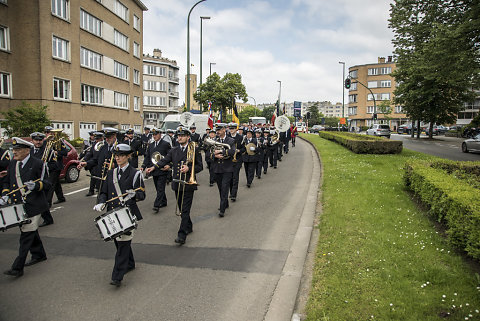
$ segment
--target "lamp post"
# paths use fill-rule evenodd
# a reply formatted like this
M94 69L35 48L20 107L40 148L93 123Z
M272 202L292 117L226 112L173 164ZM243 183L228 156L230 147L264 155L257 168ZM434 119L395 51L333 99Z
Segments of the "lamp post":
M248 96L248 98L252 98L254 100L255 104L255 108L254 113L255 111L255 118L256 116L257 104L255 98L250 96Z
M190 38L189 25L190 17L191 13L195 6L196 6L200 3L205 1L207 0L201 0L199 1L193 5L188 14L187 21L187 79L186 83L187 95L187 103L186 105L187 111L190 111Z
M344 83L345 79L345 62L340 62L338 63L343 65L343 69L342 86L342 115L343 119L345 117L344 108L344 93L345 87Z
M211 75L211 71L212 65L216 65L216 63L212 63L211 61L210 66L210 77Z
M202 85L202 46L203 48L202 41L202 32L203 26L202 28L203 22L203 20L207 20L211 18L206 16L201 16L200 19L201 22L200 27L200 85Z
M281 93L281 81L279 80L276 81L279 82L279 93L278 100L277 113L277 117L280 116L280 109Z

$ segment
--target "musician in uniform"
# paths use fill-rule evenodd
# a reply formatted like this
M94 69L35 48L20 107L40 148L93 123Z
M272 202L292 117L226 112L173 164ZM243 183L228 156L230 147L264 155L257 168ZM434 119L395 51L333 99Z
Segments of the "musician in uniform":
M64 140L60 137L60 143L57 145L61 148L56 147L57 144L53 144L52 152L54 155L52 156L55 162L47 162L49 173L49 180L52 187L48 190L47 195L47 201L51 207L54 192L58 200L52 204L57 204L62 203L66 201L59 178L60 174L64 167L63 162L63 157L67 156L68 152ZM51 135L55 135L52 132L53 128L50 126L45 126L46 139L42 145L46 146L47 141Z
M133 152L130 146L126 144L118 144L113 149L113 153L118 167L108 171L105 183L102 186L98 200L98 204L94 206L94 210L102 212L106 206L108 211L112 210L120 206L127 206L138 221L142 220L142 215L137 205L137 201L142 201L146 197L144 184L141 172L129 164L129 157ZM115 238L114 241L116 248L115 262L113 270L110 284L120 287L124 275L135 268L135 262L131 246L131 240L133 239L134 229ZM110 201L108 200L118 197L117 199Z
M141 144L140 155L144 155L145 152L148 144L152 137L152 135L150 132L150 128L146 126L144 128L144 134L141 135Z
M171 148L170 144L161 138L162 131L156 128L152 128L153 142L149 144L146 150L144 160L142 166L142 171L146 172L147 176L152 176L156 190L156 196L153 207L153 212L158 213L160 208L167 206L167 198L165 193L165 189L167 177L167 175L170 169L170 165L166 165L165 168L156 168L153 164L152 159L155 153L159 153L164 157L166 156Z
M256 138L257 142L257 156L256 175L257 179L261 179L261 177L263 166L265 151L266 147L264 137L262 136L262 132L261 128L257 128L255 131Z
M87 152L91 149L89 148L93 148L93 144L94 146L96 142L95 137L95 132L97 131L89 131L89 139L83 141L82 151L79 156L79 159L81 159L85 157Z
M194 164L190 163L194 159L187 159L188 151L190 147L188 143L190 132L185 126L179 126L177 129L178 146L176 146L169 151L167 155L156 164L154 166L160 169L167 169L167 165L171 163L173 170L173 181L171 186L176 196L178 208L180 207L181 223L174 243L181 245L186 242L187 235L193 232L193 225L190 216L190 211L193 201L194 191L197 190L197 184L182 184L181 181L186 182L192 175L192 169L194 176L203 170L203 164L200 150L196 147L194 155L195 159Z
M210 148L204 147L205 153L205 159L207 166L209 170L209 186L213 186L215 182L215 174L213 170L213 164L212 166L213 160L212 149ZM215 129L211 129L208 134L210 139L215 140L216 136L216 132ZM205 140L205 139L206 138L202 139Z
M41 216L40 214L48 210L49 206L44 191L45 188L49 188L50 184L48 180L48 170L46 165L40 159L30 156L30 150L34 144L14 136L12 140L14 158L10 163L3 183L2 196L0 199L0 205L6 205L9 201L14 204L19 204L24 203L25 213L31 222L20 227L20 240L19 253L10 270L5 271L4 274L17 277L23 276L24 270L24 266L29 266L38 263L47 259L46 253L39 235L38 230L39 223ZM32 254L30 262L25 262L29 251ZM16 190L16 192L6 195Z
M191 131L190 141L191 141L197 144L197 148L199 146L201 142L200 139L200 134L196 133L196 127L197 126L193 125L191 126L190 127L190 133Z
M250 188L253 181L258 160L257 151L257 140L253 136L253 130L250 128L246 128L246 136L244 139L245 151L242 156L243 161L244 165L247 183L247 187Z
M277 168L278 148L278 137L275 142L272 137L276 134L275 130L270 129L270 139L269 152L270 150L269 159L270 167L274 167L275 169Z
M263 174L267 174L268 167L268 163L271 155L271 145L270 132L268 128L263 129L263 141L264 151L263 160L261 161L263 165Z
M134 168L138 168L138 157L140 153L141 149L142 142L134 137L134 130L133 128L129 128L125 133L125 139L123 143L128 145L132 148L132 153L129 162L130 160L130 166L131 164Z
M242 167L242 155L245 151L245 147L243 143L244 136L238 133L237 127L237 123L232 122L228 124L230 131L228 136L234 139L235 143L235 150L234 155L232 160L233 164L233 168L232 179L230 185L229 191L230 195L230 199L234 202L236 201L238 189L239 179L239 173ZM242 128L242 132L244 127L239 127L239 129Z
M224 217L225 211L229 206L228 199L228 195L234 171L234 166L232 161L235 151L236 144L234 138L226 136L226 124L222 123L217 123L217 136L216 141L222 144L226 144L231 147L227 148L215 149L213 155L213 168L215 175L215 181L216 181L220 196L220 204L218 216Z
M104 136L103 132L94 132L95 141L88 150L85 156L80 160L87 162L94 157L98 157L98 153L100 152L100 148L104 143ZM98 165L90 169L90 184L88 193L86 195L87 197L95 194L95 191L99 192L100 182L99 177L101 177L102 167L101 165L97 164Z
M178 146L180 144L177 141L177 139L175 135L176 135L175 131L171 129L167 129L167 131L166 131L168 136L169 136L172 143L172 147Z

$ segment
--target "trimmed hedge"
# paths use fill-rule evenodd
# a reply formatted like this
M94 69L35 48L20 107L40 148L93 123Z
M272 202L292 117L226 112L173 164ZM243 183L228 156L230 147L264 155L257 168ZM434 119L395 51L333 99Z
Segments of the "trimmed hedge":
M328 132L320 131L319 136L323 138L334 141L344 146L358 154L385 154L400 153L404 144L400 141L394 141L381 137L362 135L352 133L340 132Z
M404 178L406 186L429 208L429 214L445 226L449 243L463 250L470 256L476 259L480 259L480 200L479 196L480 178L480 162L457 162L445 160L439 161L425 161L414 160L406 162Z

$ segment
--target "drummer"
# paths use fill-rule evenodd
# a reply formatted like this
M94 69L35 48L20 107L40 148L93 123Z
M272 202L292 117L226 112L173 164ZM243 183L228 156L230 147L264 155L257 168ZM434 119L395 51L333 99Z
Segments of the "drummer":
M129 166L129 158L133 151L129 145L125 144L119 144L114 148L113 153L118 167L108 171L105 184L102 185L98 200L98 204L94 206L94 210L102 212L106 206L108 211L112 210L115 208L127 206L133 215L135 215L138 221L143 219L136 202L146 199L145 186L141 172L132 166ZM114 239L117 250L115 257L115 261L110 284L119 287L125 274L135 269L135 262L131 246L131 240L133 239L134 229ZM111 201L107 201L116 197L117 199Z
M13 136L12 142L14 159L10 163L3 183L2 196L0 199L0 206L6 205L9 201L13 204L20 204L24 203L25 213L31 222L20 227L20 242L19 253L10 270L5 271L4 274L16 277L21 277L24 273L24 266L30 266L46 260L47 256L38 232L39 221L41 217L41 213L47 211L49 207L44 191L50 187L48 179L48 171L46 166L40 159L30 156L30 150L34 145L27 141ZM30 262L25 262L29 251L32 255Z

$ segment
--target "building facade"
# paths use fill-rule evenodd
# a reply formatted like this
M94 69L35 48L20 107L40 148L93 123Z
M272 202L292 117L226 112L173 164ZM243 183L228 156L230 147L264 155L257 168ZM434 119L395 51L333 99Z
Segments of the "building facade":
M200 106L197 101L193 98L193 94L197 91L197 75L195 74L190 74L190 112L200 114L203 112ZM185 88L185 107L187 103L187 91ZM185 86L187 86L187 75L185 75Z
M143 56L143 104L144 126L151 126L160 127L162 122L169 113L178 113L179 103L179 68L176 61L162 57L162 53L159 49L155 49L152 57L148 54Z
M349 90L348 109L348 117L350 121L350 128L357 130L364 126L370 127L373 123L388 124L392 130L395 130L401 125L408 122L407 116L403 113L401 106L395 106L393 103L395 84L395 79L390 75L395 69L395 64L390 55L387 60L382 57L378 57L378 63L353 66L349 68L349 75L351 79L351 86ZM373 120L376 113L377 120Z
M0 95L0 112L19 105L23 101L33 104L48 105L48 114L54 128L62 128L70 138L88 137L88 131L109 127L123 129L131 127L141 132L142 120L142 81L143 13L148 8L139 0L54 0L50 1L0 0L0 30L2 39L0 46L0 77L2 81L2 91Z

